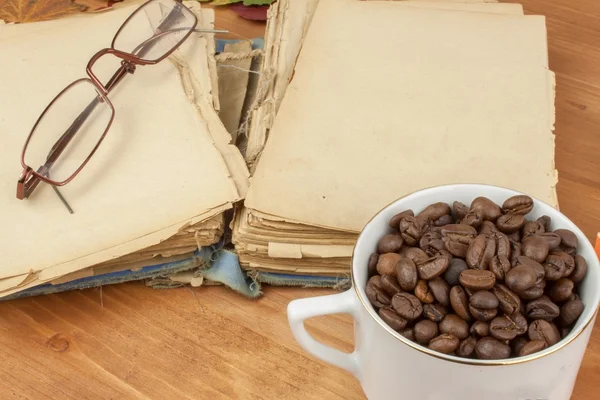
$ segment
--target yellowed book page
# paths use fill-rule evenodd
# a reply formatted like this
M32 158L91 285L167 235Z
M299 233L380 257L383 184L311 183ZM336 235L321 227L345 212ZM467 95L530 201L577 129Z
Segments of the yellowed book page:
M259 271L281 273L299 274L315 276L346 276L350 273L351 261L349 260L346 265L333 266L321 265L298 265L295 260L289 260L294 262L292 263L283 263L277 260L273 261L274 260L249 260L246 262L242 261L242 266L247 269L254 269Z
M288 232L280 232L275 230L271 231L262 229L258 229L248 225L246 221L242 218L235 218L234 225L233 243L240 241L261 244L265 244L269 241L287 243L312 244L345 245L352 245L356 240L356 234L341 233L339 234L335 232L315 234L309 234L298 232L292 235Z
M20 153L28 133L39 114L53 97L70 82L85 75L85 66L94 52L107 46L117 29L132 10L124 8L86 18L66 20L41 34L16 36L6 39L0 36L0 49L6 62L0 64L0 71L4 84L0 97L0 107L4 112L0 124L2 143L0 159L0 181L3 188L0 205L3 222L0 228L0 237L6 238L0 277L9 277L46 269L49 279L150 246L177 233L180 227L216 215L241 198L238 188L203 119L183 88L182 79L174 65L167 60L153 66L139 66L134 75L128 77L109 95L117 111L112 127L97 152L78 176L60 190L76 212L70 215L49 186L41 183L29 200L20 201L15 198L16 181L21 172ZM193 34L179 55L194 53L193 47L206 48L206 43ZM101 77L109 76L112 63L99 63L95 71ZM1 35L13 26L2 26Z
M220 102L223 106L219 114L219 116L228 132L232 135L233 141L236 140L242 114L242 110L245 100L249 77L249 70L253 59L249 57L247 58L238 60L234 59L230 60L222 61L218 63L219 73L219 94ZM252 50L250 41L244 41L239 43L225 44L224 48L224 52L234 54L248 54Z
M319 0L298 1L280 0L270 7L265 36L265 56L258 86L259 90L256 108L252 111L248 131L248 143L245 158L252 168L257 160L264 146L267 135L294 71L295 64L305 36L309 28L311 20ZM444 10L493 13L518 15L524 13L521 4L506 4L476 0L460 2L449 0L444 1L394 1L398 7L434 8Z
M436 185L462 182L485 183L514 188L556 205L555 186L557 178L554 163L553 108L549 107L549 96L545 22L543 17L493 15L399 8L392 2L330 1L319 3L297 65L294 77L283 101L245 203L247 207L303 223L358 232L375 213L395 199L419 189ZM376 58L356 57L355 48L367 48Z
M275 258L327 258L348 257L352 257L353 246L338 246L310 245L289 244L285 243L269 242L268 247L268 256Z
M273 266L273 268L281 268L292 265L296 267L300 267L311 268L309 267L319 268L323 267L345 269L351 264L351 258L347 257L343 258L306 258L298 259L278 258L255 256L240 255L240 260L248 263L259 262L265 266Z
M390 0L392 1L396 1L404 3L449 3L458 4L462 3L467 4L473 4L480 3L491 4L498 3L498 0ZM379 1L387 1L385 0L376 0Z
M495 14L518 15L523 15L523 7L521 4L511 3L504 3L473 1L474 2L446 0L444 3L438 0L432 1L423 1L413 0L409 1L395 0L391 1L396 1L403 6L408 7L435 9L441 10L471 12L477 12ZM386 1L384 0L368 0L371 1Z

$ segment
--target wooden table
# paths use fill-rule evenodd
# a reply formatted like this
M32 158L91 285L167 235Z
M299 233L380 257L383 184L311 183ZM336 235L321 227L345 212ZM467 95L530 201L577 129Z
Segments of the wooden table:
M122 399L137 398L160 399L365 399L357 381L347 373L316 360L302 351L293 338L287 324L286 307L291 299L328 294L331 290L266 287L262 298L256 301L246 299L222 287L187 288L153 291L139 282L0 303L0 399ZM556 161L560 176L558 190L561 209L592 238L600 228L600 63L600 3L596 0L523 0L527 12L546 15L549 35L550 64L557 77L556 116ZM600 329L595 328L572 398L579 400L598 398L600 387ZM352 320L338 315L309 321L309 330L325 343L347 351L352 349ZM228 38L251 38L262 36L263 24L246 22L224 9L217 9L217 27L232 30Z

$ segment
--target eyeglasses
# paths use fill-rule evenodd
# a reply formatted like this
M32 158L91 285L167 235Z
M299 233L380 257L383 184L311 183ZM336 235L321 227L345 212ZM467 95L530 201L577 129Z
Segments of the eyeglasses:
M193 12L182 4L180 0L150 0L143 4L132 13L118 30L109 48L102 49L91 58L86 67L87 77L75 81L62 90L50 103L37 120L27 138L22 151L21 160L23 170L17 184L17 199L27 199L38 185L42 181L51 185L69 211L73 211L57 188L71 182L89 161L104 139L114 119L115 110L108 96L112 89L126 76L135 72L136 66L153 65L163 60L176 50L193 32L227 32L216 30L196 30L197 18ZM105 84L101 83L92 70L95 63L104 55L112 55L121 60L121 65Z

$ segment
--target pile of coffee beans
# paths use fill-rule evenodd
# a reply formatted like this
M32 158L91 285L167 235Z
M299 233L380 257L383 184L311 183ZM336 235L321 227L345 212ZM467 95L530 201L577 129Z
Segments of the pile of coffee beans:
M407 338L438 352L469 358L488 359L504 359L532 354L557 343L568 334L583 311L584 305L578 294L578 284L586 277L587 261L577 253L578 241L574 233L565 229L551 230L551 220L547 215L535 220L525 219L535 203L529 196L519 195L507 199L501 207L486 197L478 197L468 206L460 202L431 204L416 216L411 209L394 216L389 223L395 231L382 237L378 243L377 253L371 255L368 263L369 279L366 288L368 299L389 326Z

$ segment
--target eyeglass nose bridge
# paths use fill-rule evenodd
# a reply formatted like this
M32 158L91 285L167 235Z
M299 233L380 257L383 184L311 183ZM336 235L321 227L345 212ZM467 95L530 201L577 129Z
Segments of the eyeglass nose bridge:
M112 87L118 83L127 73L134 73L135 71L136 65L143 65L154 64L154 62L144 60L132 54L111 48L105 48L94 54L88 63L86 68L86 72L92 81L104 95L108 94ZM98 78L94 73L92 69L96 62L105 55L112 55L122 60L121 62L121 66L109 80L106 84L102 84Z

